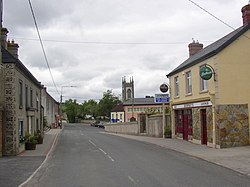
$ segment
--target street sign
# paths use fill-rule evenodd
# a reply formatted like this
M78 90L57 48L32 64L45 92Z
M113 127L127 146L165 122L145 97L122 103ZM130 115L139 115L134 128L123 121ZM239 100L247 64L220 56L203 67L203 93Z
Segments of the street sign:
M164 103L162 102L166 103L169 102L169 94L155 94L154 102L157 103Z
M163 83L160 87L160 91L164 93L166 93L169 89L167 84L165 83Z

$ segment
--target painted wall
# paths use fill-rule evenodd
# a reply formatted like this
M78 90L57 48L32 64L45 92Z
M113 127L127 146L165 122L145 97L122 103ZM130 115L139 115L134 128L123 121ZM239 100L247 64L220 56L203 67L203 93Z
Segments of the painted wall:
M208 81L208 90L206 91L201 91L201 79L199 74L200 72L200 67L205 64L210 64L213 68L216 57L214 57L208 59L185 70L170 77L169 78L171 90L171 94L170 95L172 104L178 104L187 102L194 102L204 100L208 100L211 98L211 94L213 94L215 90L215 83L213 77L209 80ZM192 89L192 93L188 95L187 93L186 95L186 72L189 72L187 71L191 71ZM174 79L177 75L179 78L179 97L175 97L175 86Z
M138 116L138 114L144 113L152 111L157 111L161 112L162 110L162 106L160 105L134 105L133 107L131 106L124 106L125 116L125 122L129 122L130 120L130 118L135 117L137 122Z
M246 104L246 103L250 104L250 83L249 85L250 76L249 72L250 68L250 40L245 37L246 36L250 38L250 30L242 36L229 46L222 51L218 56L218 96L216 100L218 104L229 104L227 103L236 104Z
M112 120L119 119L118 123L119 122L125 122L125 119L124 112L111 112L111 116L110 117L112 123L114 121Z

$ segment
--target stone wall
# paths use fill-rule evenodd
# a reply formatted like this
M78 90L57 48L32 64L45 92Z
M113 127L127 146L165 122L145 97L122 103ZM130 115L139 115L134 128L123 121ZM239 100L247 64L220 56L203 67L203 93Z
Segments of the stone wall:
M139 126L137 122L127 122L125 123L119 123L112 125L114 124L109 124L105 125L105 130L106 132L119 133L124 134L139 135Z
M5 115L5 124L3 128L4 136L3 140L4 144L4 149L3 154L6 155L16 155L18 151L17 142L17 133L16 122L17 124L16 117L16 99L15 95L17 90L16 91L15 82L15 65L13 64L4 64L4 87L5 107L6 110Z
M206 110L207 126L207 139L209 143L212 143L213 141L213 122L212 111L212 107L204 107L202 108L193 108L192 111L193 130L193 139L200 140L201 140L201 131L202 133L201 126L201 110L204 109Z
M2 140L3 136L2 137L3 133L3 111L1 106L0 108L0 158L3 154L3 144Z
M220 105L216 106L216 126L218 130L219 142L218 142L221 148L236 147L238 146L249 145L249 126L248 105L246 104L241 104L237 105Z
M197 140L201 140L201 121L200 112L200 108L193 108L192 111L192 119L193 125L192 123L193 127L193 138Z
M124 123L108 124L105 126L105 130L106 132L110 132L126 134L139 135L140 133L141 123L140 125L140 120L137 122L128 122ZM163 135L162 115L147 115L146 118L146 133L141 133L144 135L154 137L162 137ZM171 119L170 115L166 115L166 125L168 125L171 129Z

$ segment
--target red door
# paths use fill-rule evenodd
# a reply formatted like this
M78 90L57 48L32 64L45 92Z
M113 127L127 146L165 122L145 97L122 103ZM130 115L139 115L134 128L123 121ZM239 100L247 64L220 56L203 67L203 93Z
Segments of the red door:
M206 144L207 146L207 125L206 114L206 110L204 109L202 110L201 111L201 132L202 130L201 134L202 136L201 138L201 142L202 144Z
M183 114L183 139L188 141L188 125L189 127L188 122L188 114Z

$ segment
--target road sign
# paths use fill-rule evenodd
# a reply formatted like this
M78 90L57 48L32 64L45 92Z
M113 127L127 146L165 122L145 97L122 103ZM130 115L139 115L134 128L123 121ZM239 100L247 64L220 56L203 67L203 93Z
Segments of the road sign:
M169 94L155 94L154 102L157 103L164 103L162 102L166 103L169 102Z

